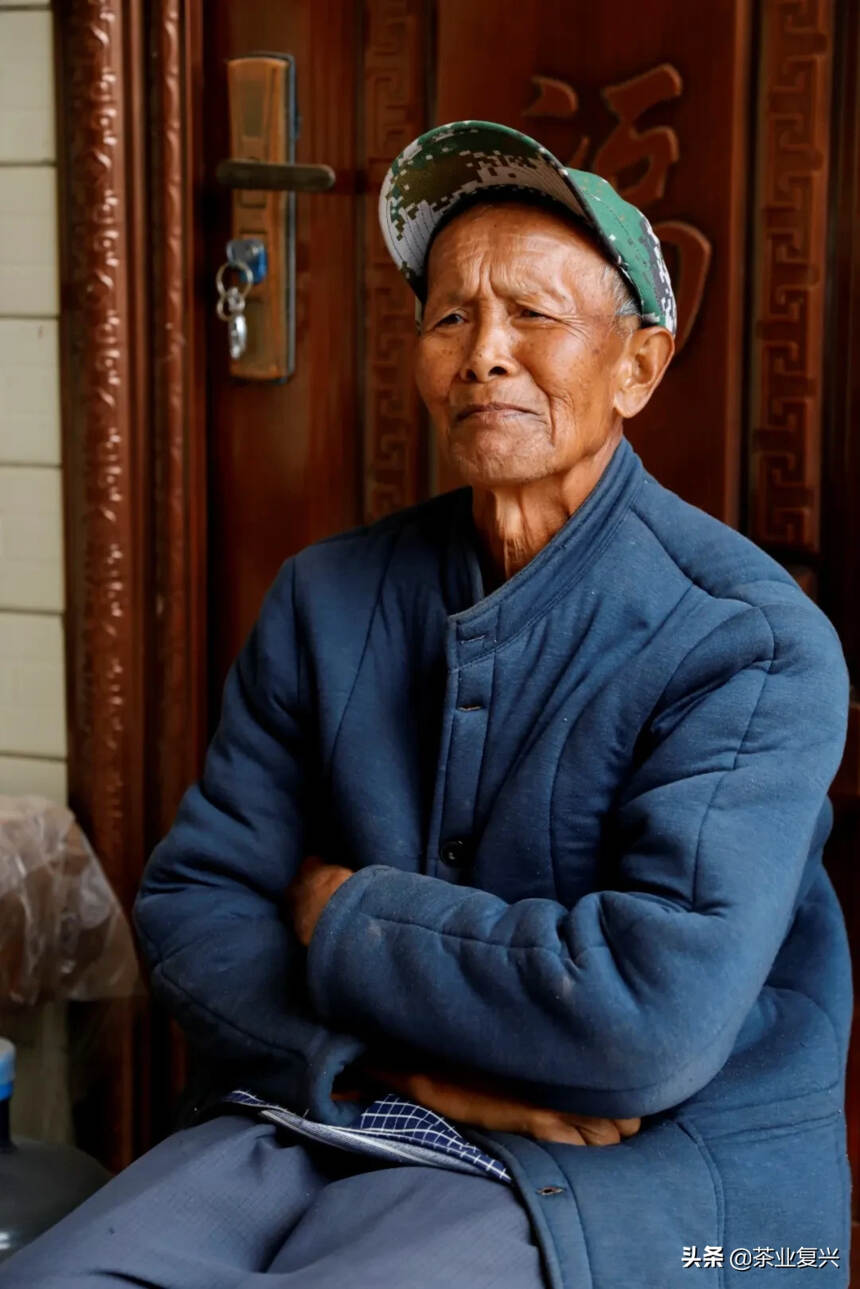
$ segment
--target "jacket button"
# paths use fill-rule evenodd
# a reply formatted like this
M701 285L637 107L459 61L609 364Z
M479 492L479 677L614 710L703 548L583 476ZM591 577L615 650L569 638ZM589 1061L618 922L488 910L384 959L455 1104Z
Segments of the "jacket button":
M472 845L467 839L458 838L449 840L443 843L440 849L440 857L444 863L455 868L462 868L468 866L472 859Z

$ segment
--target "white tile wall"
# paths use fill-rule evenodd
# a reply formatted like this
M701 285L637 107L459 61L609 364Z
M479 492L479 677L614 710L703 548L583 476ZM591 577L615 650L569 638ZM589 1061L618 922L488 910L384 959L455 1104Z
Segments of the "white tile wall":
M67 798L67 764L65 760L41 759L9 756L0 754L0 795L22 796L36 794L64 804Z
M66 735L64 713L64 650L62 620L58 615L41 615L17 613L0 613L0 752L20 756L42 756L60 759L66 756Z
M0 313L4 316L56 316L58 312L58 292L56 178L54 167L22 166L0 166Z
M34 792L65 802L67 790L64 679L61 468L57 320L59 310L52 30L51 4L45 0L0 0L0 793L23 795Z
M59 469L0 465L0 609L62 611L64 606L62 563L61 493L61 473Z
M58 325L56 320L0 319L0 464L60 465L60 432L58 342Z
M55 155L52 74L52 19L50 11L34 9L27 12L0 12L0 159L7 162L51 161Z

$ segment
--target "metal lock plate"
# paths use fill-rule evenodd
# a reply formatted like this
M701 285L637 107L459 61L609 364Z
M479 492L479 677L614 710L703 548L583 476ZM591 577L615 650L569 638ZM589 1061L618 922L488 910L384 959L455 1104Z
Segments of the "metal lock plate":
M293 374L295 362L295 268L294 264L295 192L281 190L233 188L231 247L252 238L261 241L265 249L266 266L263 275L254 269L254 282L245 301L246 338L242 355L230 359L231 375L253 381L284 381ZM246 160L266 164L294 163L297 126L294 59L288 55L265 54L230 60L228 70L231 157L237 161ZM238 338L231 335L231 353L239 348Z

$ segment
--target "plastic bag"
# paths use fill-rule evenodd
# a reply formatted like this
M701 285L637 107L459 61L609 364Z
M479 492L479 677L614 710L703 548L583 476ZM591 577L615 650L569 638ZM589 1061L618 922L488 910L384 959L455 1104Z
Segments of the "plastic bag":
M136 993L140 987L138 966L129 925L93 851L70 810L41 796L0 796L0 1004L31 1005L48 1000L88 1000L124 997Z

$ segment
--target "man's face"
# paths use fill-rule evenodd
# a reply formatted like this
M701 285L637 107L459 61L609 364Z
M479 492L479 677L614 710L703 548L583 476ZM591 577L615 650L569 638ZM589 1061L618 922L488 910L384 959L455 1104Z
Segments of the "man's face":
M600 449L622 424L616 401L637 319L618 319L605 259L578 230L551 212L517 203L474 206L448 223L433 243L428 263L428 291L416 361L416 380L447 455L467 483L490 485L518 484L565 472Z

